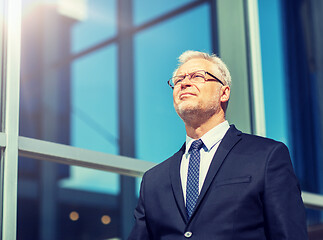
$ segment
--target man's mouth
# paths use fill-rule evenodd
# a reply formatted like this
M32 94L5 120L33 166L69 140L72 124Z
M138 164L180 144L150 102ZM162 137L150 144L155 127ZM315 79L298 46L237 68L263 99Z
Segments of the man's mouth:
M185 93L181 93L179 96L180 99L191 96L195 96L195 94L188 92L183 92Z

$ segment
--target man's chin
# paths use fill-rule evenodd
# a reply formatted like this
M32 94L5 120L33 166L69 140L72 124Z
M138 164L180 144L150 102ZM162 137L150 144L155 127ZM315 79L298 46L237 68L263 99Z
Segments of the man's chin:
M191 104L181 103L183 104L178 105L175 109L178 114L181 118L189 115L194 115L200 112L200 108L199 110L198 106L195 106Z

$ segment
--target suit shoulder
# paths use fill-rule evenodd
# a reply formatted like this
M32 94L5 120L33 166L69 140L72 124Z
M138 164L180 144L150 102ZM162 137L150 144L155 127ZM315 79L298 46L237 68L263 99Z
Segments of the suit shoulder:
M244 133L242 133L241 136L244 141L250 144L256 144L257 146L262 145L273 146L281 146L286 147L286 146L283 142L277 141L273 139L256 135Z
M279 146L287 148L285 144L279 141L277 141L273 139L252 134L245 133L239 130L232 124L228 132L229 133L232 135L236 135L240 137L241 137L242 141L241 142L248 145L260 147L258 146L265 146L270 147L270 146L274 147L275 146Z
M282 152L288 153L289 155L289 151L287 147L284 143L268 138L250 134L242 133L241 136L241 141L237 144L235 149L237 152L244 153L257 154L255 153L264 154L270 156L270 154L277 151L281 153Z

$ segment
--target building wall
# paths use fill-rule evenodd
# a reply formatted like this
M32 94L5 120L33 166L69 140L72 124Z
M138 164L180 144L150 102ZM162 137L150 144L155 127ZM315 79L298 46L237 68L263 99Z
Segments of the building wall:
M190 49L217 53L227 64L233 76L232 98L229 105L228 120L246 133L256 133L255 120L258 116L254 95L258 94L264 98L264 133L269 137L287 144L291 152L294 168L304 191L322 193L322 100L322 78L320 20L320 1L298 1L258 0L261 60L254 66L251 60L251 29L248 20L248 1L224 0L184 0L176 1L122 0L32 1L22 0L21 72L19 136L63 144L96 152L129 157L155 163L159 163L177 151L186 139L184 125L172 107L172 91L166 83L177 64L176 59L183 51ZM66 160L56 163L20 154L18 169L18 194L17 239L125 239L133 225L132 212L136 202L140 177L126 177L117 172L97 170L86 167L75 166ZM322 224L322 215L320 211L308 210L308 226ZM255 79L250 70L257 67L262 68L262 79ZM261 81L263 89L255 89L254 81Z

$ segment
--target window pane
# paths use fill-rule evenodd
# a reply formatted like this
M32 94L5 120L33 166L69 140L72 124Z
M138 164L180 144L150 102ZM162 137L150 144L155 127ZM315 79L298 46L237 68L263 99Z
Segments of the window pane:
M139 25L169 12L181 7L186 4L195 1L193 0L175 0L177 1L169 0L157 0L153 1L149 0L134 0L133 7L134 5L134 23L135 25Z
M318 240L323 239L323 210L310 209L306 209L307 211L307 220L308 228L309 240Z
M263 84L265 105L266 127L266 133L268 137L281 141L288 145L288 122L287 115L288 111L287 106L286 87L286 81L283 44L281 10L279 1L276 0L272 1L259 1L259 19L261 43L263 79Z
M113 45L101 50L85 56L74 61L72 65L71 78L71 119L70 123L71 129L70 133L71 139L71 145L83 148L87 148L92 150L117 154L118 152L118 121L117 98L117 86L116 61L113 61L116 57L117 48Z
M118 143L117 76L117 47L115 43L93 49L86 54L75 57L72 53L75 49L80 50L102 41L113 34L115 30L112 31L112 22L105 18L115 18L110 12L114 11L114 1L110 0L106 1L100 0L88 1L80 0L74 1L79 7L85 4L86 14L86 19L74 19L79 15L70 17L72 9L68 9L68 1L58 0L50 3L39 1L24 1L22 29L21 89L20 94L20 135L49 141L56 142L108 153L117 154L119 150Z
M90 0L86 1L84 0L80 1L78 2L84 2L85 7L86 11L86 16L82 19L74 24L71 29L71 34L72 40L71 51L74 53L84 50L89 47L91 47L108 39L108 38L115 37L117 31L116 22L116 0ZM63 3L67 0L59 0Z
M78 167L73 167L78 170L76 172L67 165L58 164L50 162L34 160L36 164L36 170L34 174L28 176L20 172L18 183L18 216L17 239L21 240L38 239L54 240L59 239L65 240L76 239L88 240L99 239L125 239L123 233L125 219L120 219L124 213L125 209L129 209L127 215L132 216L126 219L131 226L134 222L133 215L134 207L137 201L135 185L128 189L132 189L129 194L134 196L131 203L127 197L127 204L122 207L122 202L126 202L123 198L122 191L119 183L120 175L112 173ZM25 158L19 158L19 164L26 160Z
M211 51L209 16L209 9L207 3L171 20L162 23L155 27L139 33L135 37L135 83L136 143L136 148L137 158L155 162L159 162L167 158L181 147L185 140L185 131L183 123L174 110L172 100L172 89L168 86L167 81L172 75L173 71L177 65L177 59L180 54L186 50L191 49L205 51ZM199 34L189 34L195 32Z

